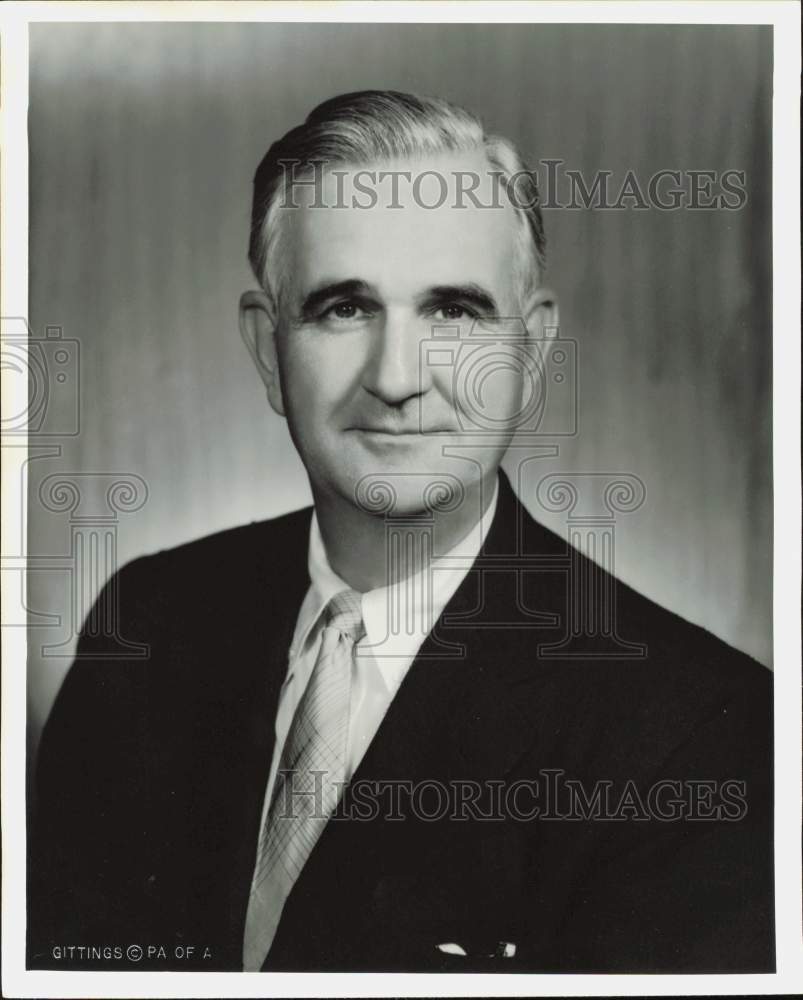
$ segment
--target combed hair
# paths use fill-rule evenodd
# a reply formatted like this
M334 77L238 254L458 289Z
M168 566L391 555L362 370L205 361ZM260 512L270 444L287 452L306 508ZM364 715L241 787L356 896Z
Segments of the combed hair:
M301 125L294 128L271 146L259 165L254 178L249 251L249 259L256 278L267 293L278 296L279 277L273 264L278 239L277 208L288 182L296 181L322 164L358 165L455 152L483 150L509 198L515 186L516 199L511 201L521 221L522 248L519 254L522 290L537 286L544 268L546 246L536 177L527 167L512 142L486 133L480 120L466 110L444 100L385 90L369 90L337 96L318 105Z

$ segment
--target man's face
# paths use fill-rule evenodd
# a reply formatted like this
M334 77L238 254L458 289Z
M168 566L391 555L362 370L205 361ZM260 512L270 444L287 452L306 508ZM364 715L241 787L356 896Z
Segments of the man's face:
M296 189L296 208L283 210L281 247L283 283L274 336L281 383L270 397L275 409L286 414L294 441L309 474L316 498L333 494L359 505L355 489L369 477L390 483L397 497L395 511L410 513L424 508L422 484L447 474L469 485L481 478L490 482L506 450L522 400L522 375L515 365L488 363L486 372L475 370L470 381L456 377L461 357L438 350L432 334L451 326L449 349L468 337L478 319L493 349L497 318L521 315L517 278L518 222L513 208L498 197L484 156L477 154L340 169L346 176L324 175L322 199L327 208L311 207L313 192ZM413 178L425 171L439 171L449 192L441 208L426 208L442 199L442 183L430 175L417 186L402 178L394 198L389 179L374 185L379 202L369 209L352 204L352 195L365 205L353 184L360 169L410 171ZM456 209L455 171L473 171L482 178L476 192L479 206L464 196ZM477 436L473 412L480 405L501 433Z

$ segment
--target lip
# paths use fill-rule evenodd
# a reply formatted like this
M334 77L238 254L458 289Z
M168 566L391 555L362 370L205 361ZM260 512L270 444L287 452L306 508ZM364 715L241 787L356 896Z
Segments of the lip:
M366 435L382 437L395 438L415 437L422 436L421 432L417 430L393 430L382 428L355 428L360 433Z
M438 428L429 430L413 429L398 429L367 427L355 427L347 429L365 435L380 437L397 438L424 437L439 434L445 434L454 433L450 430Z

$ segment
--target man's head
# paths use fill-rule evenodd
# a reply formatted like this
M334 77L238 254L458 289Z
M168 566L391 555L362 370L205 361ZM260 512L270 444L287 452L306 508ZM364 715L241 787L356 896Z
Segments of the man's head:
M369 91L328 100L269 150L256 172L249 256L262 291L245 293L241 301L241 330L264 381L274 410L287 416L292 437L306 466L316 499L331 495L355 503L355 487L368 476L393 479L400 510L420 507L420 476L458 475L463 481L494 476L522 410L525 372L509 351L507 363L492 349L486 370L474 363L473 386L462 391L454 366L470 361L477 332L485 346L510 336L510 318L517 316L536 341L557 322L552 296L540 285L544 264L544 236L535 180L508 141L487 136L477 118L445 102L390 92ZM477 439L466 411L480 402L498 433ZM463 346L444 364L444 352L427 348L448 327Z

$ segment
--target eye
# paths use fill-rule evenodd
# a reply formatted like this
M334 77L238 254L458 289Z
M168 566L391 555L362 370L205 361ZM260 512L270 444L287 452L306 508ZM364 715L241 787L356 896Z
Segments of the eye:
M358 308L356 304L351 302L341 302L332 307L330 314L338 318L347 319L351 319L357 314Z
M365 308L357 302L352 300L342 300L331 305L322 313L320 318L324 320L347 322L353 320L361 319L368 314Z
M477 313L460 303L454 302L440 306L435 312L436 317L441 320L454 322L477 317Z

